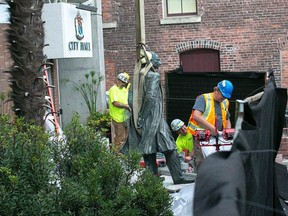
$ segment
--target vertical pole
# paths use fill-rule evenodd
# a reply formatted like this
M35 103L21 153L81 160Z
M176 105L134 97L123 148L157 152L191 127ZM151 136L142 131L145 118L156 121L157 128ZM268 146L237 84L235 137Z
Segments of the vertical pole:
M137 44L141 43L145 44L145 15L144 4L144 0L135 0L135 12L136 30L136 45L139 45ZM139 59L139 55L140 51L139 47L137 46L137 59Z
M98 111L106 111L107 107L106 99L105 74L104 50L103 31L103 25L102 16L99 16L99 14L102 14L102 0L94 0L93 3L93 7L94 5L97 9L97 16L96 14L91 12L91 25L92 30L93 56L94 60L93 63L93 67L96 72L99 72L99 77L103 77L105 79L101 82L100 83L100 87L99 85L100 90L97 90L97 99L96 104Z
M141 106L138 101L143 99L139 97L141 97L143 89L141 88L140 81L140 72L141 68L140 55L140 51L142 47L143 46L139 46L140 43L145 44L145 19L144 4L144 0L135 0L135 21L136 27L135 25L136 35L136 50L137 62L135 66L133 77L133 108L132 106L133 112L133 116L135 128L137 128L136 126L137 124L139 111L141 107ZM141 130L137 130L139 134L141 134Z

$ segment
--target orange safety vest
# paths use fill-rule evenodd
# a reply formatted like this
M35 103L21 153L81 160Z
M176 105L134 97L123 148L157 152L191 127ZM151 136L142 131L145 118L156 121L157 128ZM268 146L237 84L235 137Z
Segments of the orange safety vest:
M210 124L215 125L216 116L215 115L215 109L214 104L213 93L206 93L208 94L203 94L203 96L205 100L206 107L205 110L202 115ZM229 106L229 102L227 98L220 103L222 115L222 124L223 128L226 128L227 123L226 118ZM187 131L193 135L195 134L195 130L204 129L193 119L194 109L189 119L188 128L187 126Z

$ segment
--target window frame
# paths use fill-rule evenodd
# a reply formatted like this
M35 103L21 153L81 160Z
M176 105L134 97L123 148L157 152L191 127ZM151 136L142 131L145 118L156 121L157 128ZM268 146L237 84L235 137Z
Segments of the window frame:
M192 0L196 2L195 3L196 11L195 12L187 13L177 13L169 14L168 11L168 0L165 0L166 12L166 16L169 17L173 17L186 16L193 15L197 15L198 10L197 9L197 0ZM182 1L184 0L178 0L181 1L181 10L183 11L182 5L183 5Z

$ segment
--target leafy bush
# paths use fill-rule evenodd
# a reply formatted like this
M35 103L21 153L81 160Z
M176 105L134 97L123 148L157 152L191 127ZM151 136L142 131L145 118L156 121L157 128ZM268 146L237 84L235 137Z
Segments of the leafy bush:
M75 116L65 131L67 139L65 144L57 158L58 170L61 181L61 190L60 194L61 204L61 208L65 214L78 215L91 215L104 216L108 215L127 216L142 216L147 215L151 216L172 215L170 208L171 206L171 201L168 193L159 179L155 177L149 172L142 169L138 164L141 156L137 153L132 153L126 157L118 157L109 152L98 136L89 126L85 126L80 124L79 116ZM138 175L138 180L135 180L135 175Z
M107 149L101 134L95 132L91 127L81 124L79 115L75 115L65 130L65 139L50 139L43 129L26 123L19 118L12 124L7 116L3 115L0 120L0 216L16 215L31 216L37 215L62 216L105 216L109 215L122 216L167 216L172 215L171 206L171 200L161 181L150 173L139 166L140 155L133 151L129 156L117 157Z
M108 111L107 111L104 113L96 112L91 115L87 118L87 125L93 129L97 132L99 131L104 135L107 137L110 137L111 133L111 118Z
M0 115L0 215L4 216L17 215L53 215L55 212L55 197L57 188L49 183L50 173L54 166L53 162L51 160L51 154L48 143L48 136L43 132L42 128L24 123L22 119L18 119L12 124L11 124L7 115Z

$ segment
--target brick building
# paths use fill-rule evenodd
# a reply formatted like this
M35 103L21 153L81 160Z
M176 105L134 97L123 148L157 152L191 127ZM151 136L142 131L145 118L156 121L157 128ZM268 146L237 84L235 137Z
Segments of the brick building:
M177 68L180 63L180 58L181 54L197 48L212 49L219 51L221 71L266 71L271 65L276 71L277 83L283 87L287 87L288 83L287 78L288 70L287 66L288 54L287 33L288 23L287 13L288 6L286 0L281 0L273 2L269 1L250 0L234 1L197 0L197 10L196 14L181 16L178 14L174 16L167 16L166 4L167 0L145 0L146 43L150 49L158 53L162 62L161 72L164 73L170 70ZM106 69L107 77L113 77L115 73L125 70L132 72L134 68L135 56L135 13L133 1L125 0L120 1L102 0L103 14L104 30L104 38ZM111 86L111 82L107 81L107 88Z
M5 38L5 32L8 27L8 25L6 24L0 24L0 91L1 95L2 95L6 96L8 91L8 85L9 85L7 81L9 75L6 73L3 72L8 70L12 64L10 57L10 54L7 48L7 44ZM10 112L9 110L10 104L2 104L2 102L0 99L0 113L3 112Z
M165 73L177 68L180 64L190 72L196 67L198 63L190 63L195 56L205 66L196 69L199 71L210 71L233 72L258 71L266 72L270 66L275 70L275 76L278 87L288 88L288 82L288 6L286 0L271 1L249 0L234 1L222 0L190 0L191 5L180 8L181 0L176 4L172 5L172 1L166 0L145 0L145 19L146 43L150 49L158 54L162 62L160 69L163 85L165 84ZM128 0L102 0L104 35L105 63L106 73L106 88L109 89L113 85L116 74L123 71L128 71L132 76L136 57L135 50L136 41L134 1ZM279 153L288 158L288 145L286 135L284 136ZM211 63L211 57L216 64L214 68L208 67Z

